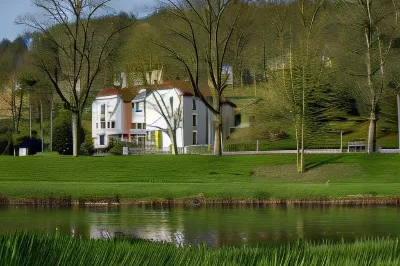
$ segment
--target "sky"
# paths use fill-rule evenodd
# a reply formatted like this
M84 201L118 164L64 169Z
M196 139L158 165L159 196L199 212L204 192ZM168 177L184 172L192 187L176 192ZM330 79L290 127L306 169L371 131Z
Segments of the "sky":
M32 0L0 0L0 42L4 37L10 40L14 40L19 34L23 34L27 28L23 26L15 24L15 20L19 15L23 15L29 13L33 13L37 12L32 5ZM145 16L151 12L151 7L159 3L159 0L112 0L109 5L111 7L117 12L124 11L128 13L131 12L136 15L141 16Z

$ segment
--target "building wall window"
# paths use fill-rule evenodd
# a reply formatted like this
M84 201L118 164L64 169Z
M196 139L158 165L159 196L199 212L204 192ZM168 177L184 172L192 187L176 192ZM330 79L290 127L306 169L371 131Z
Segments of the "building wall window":
M195 145L197 145L197 131L193 131L193 140L192 144Z
M115 121L111 121L111 128L115 128Z
M105 104L102 104L101 106L100 119L101 121L105 121Z
M98 129L98 123L96 121L96 129Z
M133 108L135 112L142 112L144 107L144 102L135 102L137 103L132 103L132 108Z
M136 129L146 129L146 123L137 123L136 125Z
M198 115L194 114L192 116L192 122L194 127L197 126L197 116Z
M99 136L100 138L100 145L105 145L105 135L101 135Z
M193 98L192 101L192 110L196 110L196 99Z
M101 129L105 129L105 125L106 125L105 121L101 121L100 125Z
M111 127L110 122L107 122L107 128L110 128Z

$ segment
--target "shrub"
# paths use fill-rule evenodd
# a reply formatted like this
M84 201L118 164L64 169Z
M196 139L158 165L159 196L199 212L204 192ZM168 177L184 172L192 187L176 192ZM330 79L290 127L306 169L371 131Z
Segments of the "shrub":
M122 155L123 148L124 146L122 142L121 141L117 141L119 142L116 142L110 150L110 153L114 155Z
M53 150L58 152L60 154L66 154L71 155L73 150L72 127L72 117L71 112L65 110L61 110L58 115L54 121L53 134ZM80 148L80 144L84 142L84 132L82 126L80 129L80 142L78 145Z
M94 154L95 150L94 148L93 141L86 141L82 143L80 147L80 155L90 156Z

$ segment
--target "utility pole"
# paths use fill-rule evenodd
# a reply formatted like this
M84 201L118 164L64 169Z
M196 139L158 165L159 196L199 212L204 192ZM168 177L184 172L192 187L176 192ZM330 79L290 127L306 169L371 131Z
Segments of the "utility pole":
M51 102L50 115L50 150L52 153L52 149L53 135L53 98L51 98Z
M41 141L42 139L41 147L41 151L43 155L44 147L44 138L43 134L44 136L43 123L43 115L42 100L40 100L40 117L41 123L40 121L41 133Z
M29 129L30 139L32 139L32 113L31 98L31 90L29 90Z

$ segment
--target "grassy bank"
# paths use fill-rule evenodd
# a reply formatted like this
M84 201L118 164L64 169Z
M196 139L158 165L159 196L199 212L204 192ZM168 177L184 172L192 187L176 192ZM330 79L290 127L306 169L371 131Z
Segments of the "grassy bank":
M294 164L296 159L294 155L223 156L219 158L211 156L132 156L82 157L76 158L56 155L48 156L18 157L0 157L0 201L33 199L64 198L78 199L114 198L118 201L131 200L162 200L197 197L199 195L209 200L250 199L310 199L371 198L400 198L400 173L399 155L384 155L378 154L370 156L363 154L349 155L307 155L307 173L301 175L296 173Z
M333 242L318 243L300 242L293 244L250 247L245 246L241 247L208 248L203 246L178 248L170 244L151 243L144 241L111 240L111 241L74 238L67 236L50 236L28 233L17 233L0 236L0 265L175 265L301 265L400 265L400 248L397 240L383 239L356 241L355 243Z

